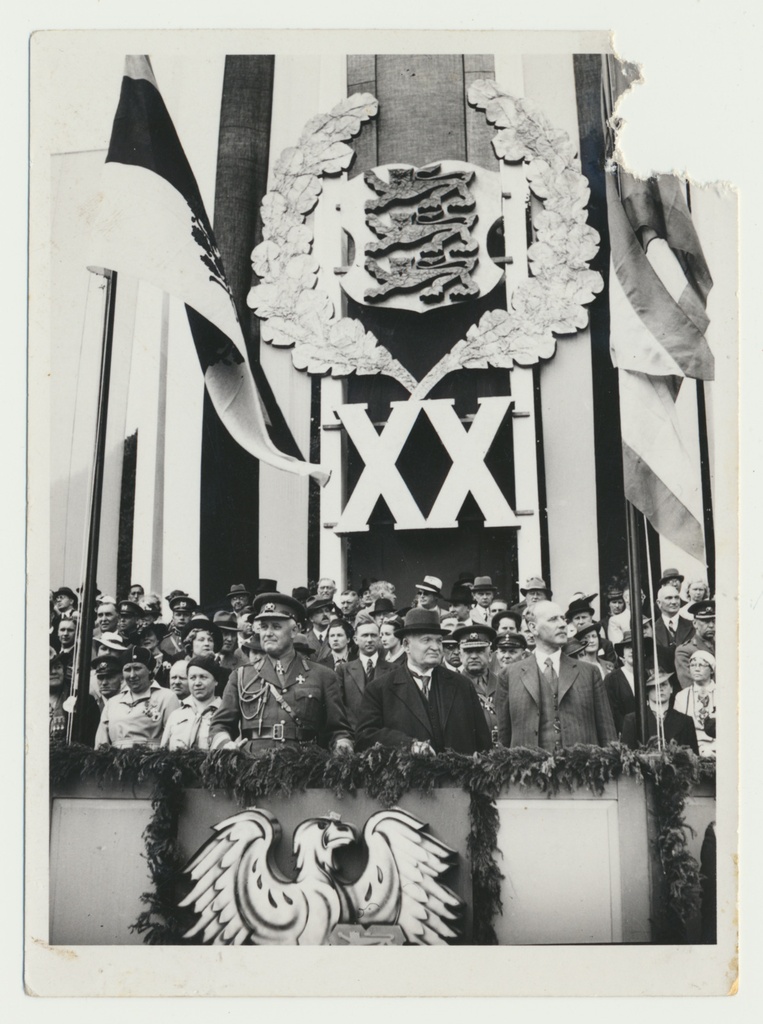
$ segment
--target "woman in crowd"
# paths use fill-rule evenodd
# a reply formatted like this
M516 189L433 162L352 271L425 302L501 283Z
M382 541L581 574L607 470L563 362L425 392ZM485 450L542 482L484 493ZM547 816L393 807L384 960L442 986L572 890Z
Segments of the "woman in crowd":
M385 618L380 627L380 641L383 654L383 659L385 663L390 664L395 663L403 655L404 651L401 640L395 634L395 630L402 628L404 622L398 617L393 615Z
M710 596L710 592L708 584L702 579L687 581L681 593L682 606L679 613L683 618L693 621L693 615L688 611L688 607L695 602L709 600Z
M167 720L161 743L170 749L209 749L210 743L209 730L212 716L221 703L221 697L216 696L215 690L226 683L228 673L216 660L212 654L191 657L187 664L187 677L189 693L181 702L181 706L170 714Z
M704 756L716 757L716 709L715 658L711 653L703 650L697 650L691 656L689 663L689 672L692 682L690 686L680 691L675 697L674 708L693 719L699 745L699 753Z
M598 668L602 679L614 670L615 665L603 657L603 651L600 647L600 638L598 632L598 627L596 623L591 623L577 632L574 639L584 643L585 647L578 656L578 660L589 662Z
M355 656L352 643L354 632L352 625L344 619L334 619L329 624L327 634L327 640L329 648L329 652L319 663L334 670L338 664L352 660Z
M183 644L187 653L192 657L217 654L221 649L223 640L221 629L206 618L194 617L190 622L184 635Z

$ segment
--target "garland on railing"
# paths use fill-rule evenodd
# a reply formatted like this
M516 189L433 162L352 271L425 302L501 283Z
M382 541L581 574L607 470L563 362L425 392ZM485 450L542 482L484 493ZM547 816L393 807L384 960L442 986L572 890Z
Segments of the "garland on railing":
M496 944L493 921L502 909L500 895L501 870L496 862L498 815L494 800L507 785L531 788L550 795L583 787L599 795L607 784L627 775L653 784L655 793L656 844L668 893L664 920L654 922L657 939L674 941L683 923L698 908L700 892L699 866L688 850L683 815L687 793L703 778L713 778L716 763L671 744L667 751L633 751L614 743L605 748L580 745L554 754L533 748L496 748L487 754L467 756L450 752L434 756L416 755L378 746L362 754L330 756L318 747L272 749L255 758L240 751L213 752L153 750L145 747L117 750L62 745L51 748L51 788L79 779L91 779L99 785L117 781L152 784L153 817L145 832L146 854L154 888L141 897L147 908L133 926L150 943L180 944L191 920L177 906L177 886L183 862L175 840L186 787L195 786L228 794L245 807L268 795L286 796L310 788L327 788L340 798L361 788L387 808L394 805L410 790L430 794L441 784L460 785L471 794L468 848L473 870L473 944Z

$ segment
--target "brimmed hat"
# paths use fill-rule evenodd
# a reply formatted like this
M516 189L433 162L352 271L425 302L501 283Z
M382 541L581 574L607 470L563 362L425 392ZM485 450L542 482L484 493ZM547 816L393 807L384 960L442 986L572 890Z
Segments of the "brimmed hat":
M621 586L612 584L608 587L606 593L607 599L615 599L623 597L623 589Z
M269 591L258 594L253 603L254 618L258 620L267 619L294 619L299 622L304 621L306 615L305 606L289 595Z
M566 642L562 647L562 652L569 657L573 657L579 654L585 649L586 645L576 637L573 637Z
M583 613L587 613L593 616L594 611L589 602L589 599L584 597L572 601L565 613L566 622L570 622L574 616Z
M664 569L659 584L660 586L670 579L678 579L680 583L683 583L685 577L679 572L677 568L671 568Z
M213 615L213 621L214 625L224 632L234 633L238 632L238 622L236 612L218 611Z
M598 627L594 622L588 625L583 627L576 632L575 639L582 640L588 635L592 633L598 634Z
M645 684L646 688L653 688L660 682L666 682L670 680L672 674L669 670L658 665L657 674L652 666L648 668Z
M442 581L435 576L425 575L423 581L414 585L416 590L434 594L441 597Z
M524 635L520 633L499 634L495 642L495 649L521 649L526 650L528 646L527 641Z
M129 648L119 633L113 632L104 632L96 639L96 643L105 647L111 650L123 653L127 652Z
M252 652L258 653L262 653L262 648L259 633L253 632L247 639L240 644L241 649Z
M690 663L695 658L705 661L715 672L716 664L716 659L710 652L699 649L692 652L689 659Z
M509 618L515 623L517 630L521 629L522 623L522 614L517 611L506 609L498 612L492 617L490 625L497 631L498 625L503 618Z
M468 586L456 584L448 600L449 604L456 604L461 603L471 607L473 601L473 597L471 589Z
M304 586L298 586L292 589L292 596L302 604L304 605L310 598L310 591L308 587Z
M631 647L633 642L632 639L632 633L630 629L625 629L620 640L613 645L618 656L622 656L624 647Z
M446 635L446 631L441 628L438 612L434 609L412 608L406 614L403 622L403 626L395 630L395 634L398 638L417 633L436 634L440 636Z
M183 629L181 634L184 641L188 638L191 632L195 630L202 630L208 632L212 635L214 650L217 651L222 647L223 639L223 634L219 627L205 616L198 615L193 617Z
M278 585L276 580L264 578L260 578L257 583L254 594L255 597L260 595L277 592Z
M299 632L294 634L293 639L293 645L295 650L300 653L307 655L308 657L312 655L313 651L308 642L307 637L304 633Z
M464 650L479 649L488 646L494 641L497 635L495 630L490 626L483 624L475 624L467 626L462 626L455 629L449 636L460 643L459 644Z
M375 602L373 608L373 615L381 614L394 613L395 611L395 607L392 601L388 598L384 597L379 597Z
M693 615L696 620L703 621L714 620L716 616L715 609L715 600L704 600L690 604L687 610L689 614Z
M230 590L226 596L227 599L238 596L249 598L252 596L251 591L243 584L235 584L231 586Z
M334 603L332 598L319 596L310 597L305 606L305 609L307 617L311 617L313 613L327 609L332 608Z
M197 610L199 606L196 601L187 594L179 593L167 600L171 611L187 611L192 613Z
M539 590L544 591L549 599L552 595L552 592L541 577L530 577L527 581L524 588L520 586L520 593L525 597L530 590Z
M498 588L492 584L492 580L490 576L476 576L473 583L469 585L472 591L479 590L488 590L494 593L498 593Z
M138 632L139 639L142 640L148 635L153 634L160 643L167 635L168 631L168 627L161 623L149 623L140 628Z
M52 592L54 600L58 596L62 595L67 596L77 604L79 603L78 597L72 589L66 586L63 586Z
M213 656L209 655L193 656L188 662L187 669L189 670L193 667L199 667L211 674L219 684L223 684L227 682L230 671L222 666Z

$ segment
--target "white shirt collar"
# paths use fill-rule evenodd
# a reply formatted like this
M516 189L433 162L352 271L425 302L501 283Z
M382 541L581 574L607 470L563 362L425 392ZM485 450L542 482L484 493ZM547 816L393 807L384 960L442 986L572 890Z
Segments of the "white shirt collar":
M561 649L558 649L550 654L545 654L536 649L533 653L539 668L541 672L544 672L546 668L546 660L550 658L555 672L558 676L560 672L560 667Z

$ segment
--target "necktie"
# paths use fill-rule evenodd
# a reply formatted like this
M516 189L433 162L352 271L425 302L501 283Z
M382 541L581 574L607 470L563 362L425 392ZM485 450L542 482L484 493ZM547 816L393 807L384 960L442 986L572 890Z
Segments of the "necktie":
M369 658L365 664L365 674L366 682L373 681L375 669L373 660Z
M188 748L191 749L196 746L204 715L213 712L216 708L209 706L201 710L196 716L191 728L189 735Z
M429 692L430 678L412 672L411 674L416 681L425 700L428 700L429 696Z
M552 658L548 657L545 660L544 676L548 683L555 697L558 693L558 677L556 671L554 670Z

